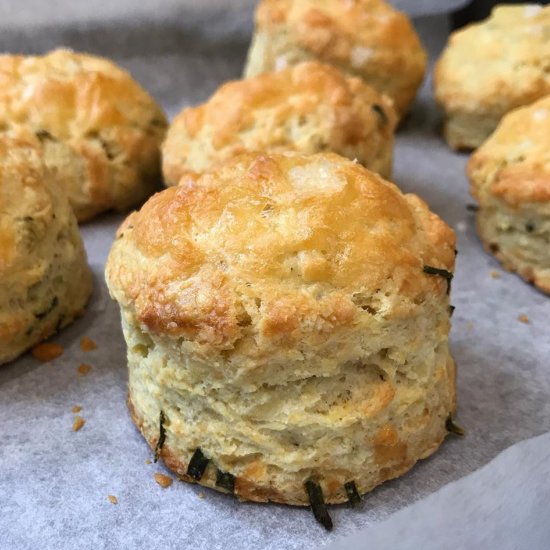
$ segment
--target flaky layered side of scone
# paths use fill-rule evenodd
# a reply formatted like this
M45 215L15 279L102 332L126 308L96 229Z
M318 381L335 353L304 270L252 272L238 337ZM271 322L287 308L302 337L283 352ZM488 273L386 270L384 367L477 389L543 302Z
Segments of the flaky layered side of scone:
M63 189L58 187L44 165L39 145L24 139L14 139L0 136L0 364L12 360L29 348L68 324L82 312L91 292L91 277L76 220Z
M275 72L225 84L202 106L184 109L173 121L163 145L163 171L167 185L176 185L186 172L203 172L241 152L266 151L281 152L287 150L308 154L331 150L351 159L356 159L367 167L387 177L392 173L393 145L396 116L391 100L373 89L358 78L347 77L335 68L316 62L306 62Z
M415 195L403 195L395 186L357 164L331 153L310 156L245 154L200 177L190 176L149 200L140 212L133 214L122 224L108 259L106 277L111 294L121 307L123 329L128 346L129 402L134 420L151 446L156 447L166 464L183 479L221 490L231 489L239 499L307 505L306 480L318 482L328 503L347 501L345 484L353 483L362 494L410 469L417 460L433 453L446 436L446 420L455 407L455 371L448 347L449 319L449 287L455 256L453 231Z
M79 221L85 221L109 209L125 210L140 203L158 187L160 182L160 145L164 137L167 123L160 107L127 73L106 59L64 50L58 50L43 56L0 55L0 134L9 135L27 132L35 135L42 141L46 165L56 172L56 179L66 190L70 201Z
M406 15L396 10L383 0L261 0L257 8L255 20L256 26L245 72L246 76L251 76L308 60L316 59L331 64L348 73L360 77L370 85L391 97L394 101L398 112L401 116L407 112L424 77L427 61L427 56L413 27Z
M545 292L550 294L550 95L528 106L518 109L505 116L495 132L471 157L468 168L472 194L480 202L477 217L479 234L487 249L492 253L506 266Z
M497 6L487 20L467 26L452 34L448 44L436 66L434 76L434 87L437 100L445 113L444 131L447 142L454 149L472 149L481 145L496 128L502 117L512 109L528 104L550 93L550 7L519 4L510 6Z

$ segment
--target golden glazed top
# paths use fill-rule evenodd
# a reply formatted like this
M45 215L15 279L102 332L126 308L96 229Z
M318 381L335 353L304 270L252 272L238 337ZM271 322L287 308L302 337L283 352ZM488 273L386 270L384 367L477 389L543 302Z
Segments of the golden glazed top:
M245 154L202 176L186 176L179 185L153 196L140 211L129 216L121 227L108 260L107 279L112 294L123 308L130 308L149 332L190 339L221 348L231 347L244 329L252 324L260 337L297 341L306 333L326 334L358 323L362 315L407 316L425 300L434 299L447 302L445 279L423 273L425 264L452 271L454 264L454 232L415 195L403 195L397 187L359 165L334 154L319 154L314 156Z

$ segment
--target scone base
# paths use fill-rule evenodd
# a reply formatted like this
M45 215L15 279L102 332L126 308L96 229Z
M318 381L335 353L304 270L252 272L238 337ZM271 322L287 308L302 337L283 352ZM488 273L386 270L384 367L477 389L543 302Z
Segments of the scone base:
M256 485L247 480L235 479L235 496L241 501L250 501L262 503L270 502L295 506L310 506L305 490L302 497L295 494L287 495L273 488L269 488ZM208 468L199 482L187 475L187 463L170 450L165 444L160 452L160 456L167 468L177 475L180 480L201 485L223 493L229 493L216 485L216 476L212 468ZM398 465L384 471L384 476L367 489L361 492L361 496L371 491L376 487L386 481L399 477L404 474L414 466L417 460L413 459L408 459ZM157 438L148 437L143 428L143 422L138 414L130 396L128 396L127 403L131 418L138 429L146 440L152 450L156 448ZM433 443L418 459L427 458L437 451L447 435L447 431L443 429L439 436ZM340 492L332 494L324 492L325 504L341 504L347 502L347 497ZM453 403L453 411L456 404Z

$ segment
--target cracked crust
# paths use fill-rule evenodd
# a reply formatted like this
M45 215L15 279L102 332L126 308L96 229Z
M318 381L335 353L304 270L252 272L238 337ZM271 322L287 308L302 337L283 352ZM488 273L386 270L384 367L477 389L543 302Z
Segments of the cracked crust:
M148 94L124 71L105 59L66 50L57 50L43 56L0 55L0 135L34 137L40 141L46 165L56 173L56 179L65 189L79 221L86 221L109 209L126 210L140 203L160 185L160 146L165 133L167 122L160 108Z

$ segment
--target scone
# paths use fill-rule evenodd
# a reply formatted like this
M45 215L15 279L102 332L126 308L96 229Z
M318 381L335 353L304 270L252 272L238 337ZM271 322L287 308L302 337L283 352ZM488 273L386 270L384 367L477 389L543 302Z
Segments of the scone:
M472 194L480 202L477 217L479 234L487 249L492 253L507 267L546 293L550 293L550 95L526 107L520 108L506 115L493 135L471 157L468 168Z
M242 152L280 152L288 150L305 154L332 151L360 162L369 168L387 177L391 175L393 152L393 142L396 117L392 101L357 78L347 77L335 68L316 62L306 62L282 70L223 85L208 102L198 107L185 109L176 117L169 129L163 148L163 172L167 185L176 185L185 172L202 172Z
M91 292L91 277L76 220L64 191L56 185L44 165L40 149L36 144L23 139L0 136L0 364L12 360L29 348L68 324L82 312Z
M0 56L0 135L26 131L35 135L43 142L46 165L56 172L56 179L67 191L69 199L79 221L85 221L109 209L124 210L139 204L153 192L160 182L160 146L165 134L167 122L159 106L128 74L108 60L64 50L57 50L47 55L38 57L7 55Z
M448 44L436 66L434 76L434 87L437 100L445 113L444 131L447 142L454 149L472 149L481 145L496 128L502 117L512 109L528 104L550 93L550 39L550 7L535 5L497 6L487 20L473 24L452 34Z
M360 165L331 153L310 156L245 154L202 176L187 176L180 185L157 194L122 224L108 260L106 275L112 297L119 303L128 351L130 408L134 421L168 467L185 480L234 493L239 499L306 505L315 499L330 503L341 503L409 470L417 460L433 453L447 435L446 422L455 405L455 369L448 347L450 281L455 260L454 233L416 195L404 195L393 185Z
M407 112L424 77L427 61L427 55L409 19L382 0L260 0L255 17L256 27L244 74L251 76L308 60L315 59L331 64L348 73L360 77L370 85L392 98L400 116Z

